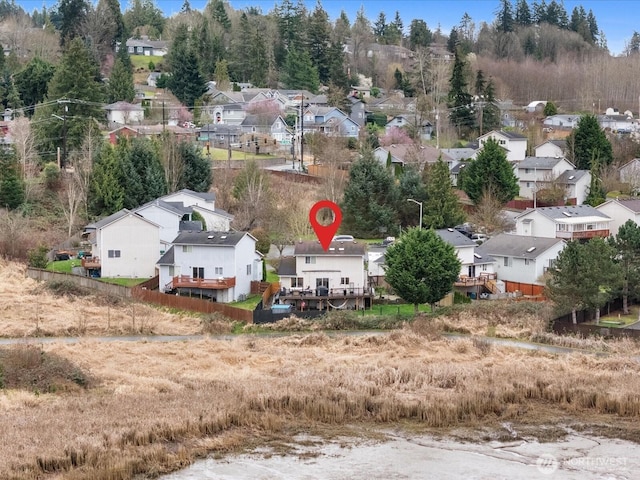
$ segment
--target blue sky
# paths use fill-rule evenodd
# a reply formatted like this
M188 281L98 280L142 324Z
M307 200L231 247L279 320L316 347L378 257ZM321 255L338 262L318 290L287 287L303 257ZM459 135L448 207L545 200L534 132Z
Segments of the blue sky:
M433 31L439 24L444 34L448 33L454 25L458 25L465 12L469 14L478 27L482 21L491 22L495 17L495 13L499 6L499 0L324 0L320 2L333 21L338 17L342 9L346 12L351 22L355 19L356 13L364 4L365 15L373 22L383 10L389 22L395 17L395 11L399 12L405 26L407 28L413 18L422 18ZM640 24L636 21L640 14L640 2L636 0L564 0L564 5L569 17L575 6L582 5L586 11L592 10L597 20L599 29L604 31L610 51L614 54L620 54L635 30L640 31ZM250 6L260 7L265 14L272 10L281 0L229 0L230 5L238 11ZM168 15L178 12L185 0L156 0L156 4ZM15 2L30 12L35 8L42 8L42 0L18 0ZM190 0L192 8L202 9L208 0ZM310 10L314 8L317 0L304 0ZM128 5L128 0L120 0L124 11ZM45 0L47 4L53 4L55 0ZM534 0L528 0L530 7Z

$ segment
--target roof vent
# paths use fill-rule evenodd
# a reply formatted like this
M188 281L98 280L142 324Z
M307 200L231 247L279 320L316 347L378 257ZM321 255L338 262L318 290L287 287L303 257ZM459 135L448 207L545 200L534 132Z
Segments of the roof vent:
M533 252L536 248L534 245L533 247L531 247L527 249L527 253L529 253Z
M227 237L228 236L224 235L220 237L222 239L226 239Z
M455 230L453 228L449 228L447 229L449 232L453 232Z
M569 176L569 180L573 180L575 177L576 176L573 175Z
M571 217L571 213L570 213L566 211L561 212L567 217Z
M210 235L206 238L211 239L215 238L214 237L213 235Z
M335 251L335 247L330 247L329 250L331 251Z

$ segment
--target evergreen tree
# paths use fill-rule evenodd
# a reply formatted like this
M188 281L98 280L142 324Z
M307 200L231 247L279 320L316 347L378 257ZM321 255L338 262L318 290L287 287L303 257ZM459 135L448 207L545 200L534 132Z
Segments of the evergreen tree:
M582 116L578 122L577 126L571 133L567 139L567 143L573 145L573 156L572 160L577 169L590 170L594 164L601 166L606 166L611 164L613 160L612 146L599 124L596 116L589 114Z
M500 7L498 11L497 10L496 27L498 32L505 33L512 32L514 23L513 12L513 8L510 0L500 0Z
M412 199L425 205L427 201L427 193L423 182L419 172L414 168L408 165L404 170L399 180L398 189L398 201L396 210L401 227L407 227L418 226L420 223L419 206L407 200ZM390 157L387 163L391 163Z
M207 8L211 15L213 19L219 23L223 27L225 31L229 31L231 28L231 22L227 14L223 0L209 0L211 1L207 4Z
M591 179L590 184L589 191L586 198L584 203L591 206L596 207L606 201L606 194L604 187L600 178L600 169L598 163L594 162L591 169Z
M132 209L167 193L167 189L164 171L158 154L156 150L148 139L134 139L127 141L119 142L117 152L120 156L122 163L122 176L120 180L124 188L123 208Z
M85 0L60 0L51 14L51 21L60 32L60 43L62 47L75 38L81 35L81 29L91 7L89 3Z
M110 215L122 209L124 205L124 188L121 182L123 175L122 170L122 165L115 149L107 143L98 154L92 172L88 198L89 210L91 216L98 218Z
M447 50L452 53L456 53L457 52L460 41L459 37L458 30L456 27L452 27L447 42Z
M94 120L101 120L105 117L102 105L104 98L103 86L99 80L99 67L79 37L70 42L48 86L48 91L44 103L36 108L34 126L40 150L54 156L58 147L67 152L79 147L89 124ZM67 158L62 158L63 163Z
M556 105L552 102L548 101L543 111L544 116L552 116L557 114L558 112Z
M123 62L119 55L116 59L114 66L112 70L107 89L107 101L110 103L121 101L132 102L135 97L135 92L132 72Z
M327 84L330 78L330 60L328 56L330 43L330 32L331 28L328 15L319 2L318 2L309 19L308 34L308 51L313 65L317 68L319 80L322 84Z
M25 187L20 175L20 171L15 154L0 149L0 207L12 210L22 205L25 199Z
M426 48L431 44L433 36L425 21L420 19L413 19L410 25L409 38L409 48L415 52L420 47Z
M527 0L517 0L516 5L514 19L516 24L524 27L532 25L532 17L530 9Z
M452 187L448 165L444 162L440 156L437 162L429 167L426 171L426 194L427 200L424 205L423 212L424 218L423 225L427 228L439 229L453 227L464 221L465 215L460 204L459 200Z
M290 89L306 89L312 92L317 92L319 85L318 71L312 64L310 57L306 51L299 51L294 48L291 48L286 58L286 62L282 74L282 80L286 87Z
M371 151L365 151L361 156L350 168L348 182L345 188L342 206L343 218L341 230L348 233L361 238L374 238L384 232L392 234L397 230L395 214L395 207L397 195L393 177L389 171L377 161Z
M484 99L481 104L481 119L482 119L480 131L481 136L485 132L499 129L501 125L500 111L496 103L495 93L495 89L493 81L489 79L484 90Z
M387 28L386 17L385 13L381 11L378 16L377 20L373 25L373 32L376 38L379 43L384 43L385 37L385 32Z
M463 59L460 51L456 51L454 61L451 78L449 79L450 88L448 96L448 106L450 109L449 118L452 124L457 127L460 135L469 133L474 128L475 124L472 108L472 97L467 88L466 74L465 69L466 65Z
M461 264L453 246L443 240L431 229L421 229L413 228L403 235L392 245L388 247L385 256L385 280L402 299L414 305L416 314L420 304L428 303L435 310L435 304L451 291L454 283L460 274Z
M52 64L34 56L24 67L24 68L14 75L14 81L17 89L25 106L33 106L42 101L47 93L47 86L54 74L55 68ZM33 115L34 111L29 109L25 112L29 116Z
M629 220L619 228L618 233L614 236L608 237L607 241L615 250L615 259L619 266L621 273L621 283L619 292L623 301L623 314L629 315L629 299L636 299L640 297L640 228L633 220Z
M178 27L172 46L170 57L170 62L172 74L168 80L168 87L181 103L189 108L193 108L196 102L206 91L205 81L201 74L198 59L192 47L189 45L187 27L184 23Z
M484 144L476 159L469 162L465 169L465 174L463 178L461 187L475 204L479 202L486 191L490 192L500 203L504 204L513 199L519 192L518 180L514 173L512 168L507 159L504 149L494 140L489 138Z
M576 315L578 310L585 307L585 299L580 284L577 280L585 269L584 265L586 260L583 251L582 245L577 241L569 241L564 249L560 252L554 264L549 270L549 277L546 283L546 294L560 309L572 312L573 324L577 324Z
M182 159L184 165L183 182L181 182L180 189L184 188L199 192L208 192L211 187L212 181L212 170L210 160L206 158L201 149L195 143L185 142L180 142L178 149L178 154Z

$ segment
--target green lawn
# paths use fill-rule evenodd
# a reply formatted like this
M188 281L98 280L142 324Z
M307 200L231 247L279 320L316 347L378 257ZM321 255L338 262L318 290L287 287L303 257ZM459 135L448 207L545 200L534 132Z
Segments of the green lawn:
M379 305L373 305L371 309L365 311L365 315L393 315L410 316L414 314L414 306L409 304L383 304ZM424 304L419 306L419 312L429 313L431 311L429 306Z
M266 281L272 283L281 281L279 279L279 277L276 272L269 270L267 272L267 277Z
M273 156L266 154L260 154L256 155L250 151L245 153L241 151L231 150L231 161L238 160L252 159L269 158L273 158ZM207 153L206 145L203 149L203 154L210 157L214 161L228 161L228 150L220 148L210 148L210 152Z
M239 302L232 302L228 305L235 307L247 310L254 310L255 308L262 299L262 295L258 294L250 294L245 301Z
M601 316L600 321L600 326L605 326L615 328L622 328L626 326L634 323L639 320L639 314L640 306L634 306L629 306L629 314L627 315L622 314L622 311L613 312L609 315L605 315ZM595 321L588 323L595 326Z
M81 259L71 259L69 260L57 261L51 262L47 265L46 269L50 271L65 273L72 273L72 267L77 266L81 266Z
M148 280L147 278L123 278L117 277L113 278L107 277L97 278L95 280L99 280L105 283L114 284L123 286L128 287L132 287L144 282Z
M134 69L141 68L148 69L149 62L153 62L156 66L158 63L162 63L164 57L157 56L133 55L129 55Z

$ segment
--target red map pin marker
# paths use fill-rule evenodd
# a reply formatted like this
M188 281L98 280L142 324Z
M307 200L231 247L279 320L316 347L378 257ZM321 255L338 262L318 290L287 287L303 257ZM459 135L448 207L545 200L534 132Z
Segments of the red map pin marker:
M342 220L342 214L338 205L331 201L327 200L323 200L314 204L311 209L309 215L309 220L325 252L327 251L332 240L335 234L338 230ZM328 225L323 225L318 222L317 217L318 212L325 207L333 212L334 222Z

